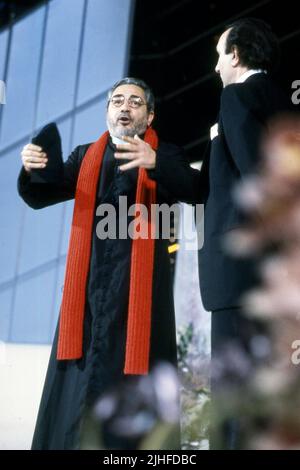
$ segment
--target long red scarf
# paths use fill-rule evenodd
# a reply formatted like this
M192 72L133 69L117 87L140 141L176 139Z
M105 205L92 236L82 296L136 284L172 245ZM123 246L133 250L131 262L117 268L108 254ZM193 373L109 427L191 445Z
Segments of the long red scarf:
M78 178L76 190L72 226L68 251L64 286L60 317L57 359L62 360L69 360L82 358L83 332L83 326L86 296L86 287L90 263L91 246L97 186L104 154L110 133L106 132L93 144L89 148L82 162ZM140 223L144 224L148 234L148 239L137 238L132 241L129 301L125 359L124 374L147 374L149 370L149 362L151 327L152 291L155 240L151 235L154 231L154 222L151 218L151 205L156 203L156 183L148 177L146 170L139 168L136 196L136 205L143 204L148 208L148 220L136 219L136 224ZM156 132L148 127L144 139L155 151L158 146L158 140Z

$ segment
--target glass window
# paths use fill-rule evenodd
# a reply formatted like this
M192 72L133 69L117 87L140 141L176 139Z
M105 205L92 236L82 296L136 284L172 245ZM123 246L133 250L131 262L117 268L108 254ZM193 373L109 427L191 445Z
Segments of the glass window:
M23 137L31 132L33 122L35 98L37 83L37 76L41 42L44 13L44 8L41 8L31 15L16 23L13 29L11 49L6 87L6 103L4 107L3 118L1 133L1 147Z
M83 8L83 0L64 0L64 2L55 0L49 3L49 11L42 71L41 82L40 97L38 107L38 125L44 124L52 119L70 110L73 105L79 45Z
M22 227L21 228L22 215L25 208L23 203L17 192L17 178L21 167L20 148L17 148L0 157L0 192L1 190L0 205L1 220L0 229L0 283L9 280L14 276L18 255L18 251L19 243Z
M81 65L79 96L78 102L81 103L95 96L111 87L113 83L123 77L127 70L128 27L130 19L132 0L116 0L112 2L105 0L89 0L88 7Z
M46 272L37 272L34 277L18 283L16 290L15 306L12 321L12 337L9 339L13 342L30 343L51 343L51 310L54 294L54 282L56 274L56 270L52 269Z
M11 301L12 289L10 288L6 290L1 292L0 293L0 341L7 341L9 332L10 315ZM0 358L0 365L1 363L1 356Z
M74 140L73 148L79 145L96 141L100 136L107 129L106 122L106 99L104 99L79 112L76 115L75 122L74 137L73 142Z
M8 35L8 30L6 30L0 33L0 80L3 80L4 78L4 71L6 56L7 45Z
M53 206L40 210L34 210L28 207L26 209L26 214L22 228L22 247L19 268L19 273L21 274L40 265L42 265L58 257L59 239L62 222L63 224L62 213L63 208L60 204L59 206Z

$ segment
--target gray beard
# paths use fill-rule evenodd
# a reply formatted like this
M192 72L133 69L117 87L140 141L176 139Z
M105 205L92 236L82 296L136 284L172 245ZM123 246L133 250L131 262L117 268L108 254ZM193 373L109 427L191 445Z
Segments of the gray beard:
M118 138L122 138L120 137L125 136L134 137L137 133L137 135L141 135L144 134L148 126L147 124L147 120L145 119L136 122L134 126L130 128L124 127L121 125L115 124L108 119L110 118L107 118L107 126L110 134Z

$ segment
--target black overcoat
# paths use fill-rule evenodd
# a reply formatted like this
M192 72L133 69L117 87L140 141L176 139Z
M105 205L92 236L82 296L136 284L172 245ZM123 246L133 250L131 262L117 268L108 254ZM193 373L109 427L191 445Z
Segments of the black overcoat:
M86 307L84 323L84 352L81 360L56 361L57 337L57 330L55 335L33 440L32 449L71 449L78 448L80 436L80 425L85 408L91 405L97 397L126 378L123 373L125 353L126 327L129 290L131 239L111 239L101 240L96 235L96 224L101 219L95 215L92 242L90 267L86 293ZM155 243L155 253L153 283L152 314L150 355L150 368L159 361L168 361L176 366L177 361L173 291L167 240L157 239ZM77 180L81 163L88 148L90 144L78 146L64 164L64 178L56 184L32 183L30 176L23 168L20 173L18 181L19 194L28 205L34 209L39 209L74 198ZM110 141L105 152L97 193L97 206L101 203L111 203L117 210L119 195L128 196L128 205L135 203L137 169L121 174L113 155L115 148ZM161 143L157 152L171 159L181 151L173 145ZM174 201L159 183L157 189L157 202L170 204ZM141 272L139 281L143 282L143 273ZM154 173L148 172L155 179ZM128 217L127 224L132 220Z

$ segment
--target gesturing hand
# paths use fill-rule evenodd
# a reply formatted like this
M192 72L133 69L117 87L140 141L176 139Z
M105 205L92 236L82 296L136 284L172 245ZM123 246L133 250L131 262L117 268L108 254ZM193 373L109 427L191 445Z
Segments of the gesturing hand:
M156 153L149 144L145 142L136 135L134 138L126 136L121 138L125 141L129 143L125 144L117 144L117 150L122 151L126 151L121 153L117 151L114 155L116 159L121 160L130 160L130 162L124 164L119 167L121 171L126 171L136 167L140 168L151 169L155 168L156 160Z

